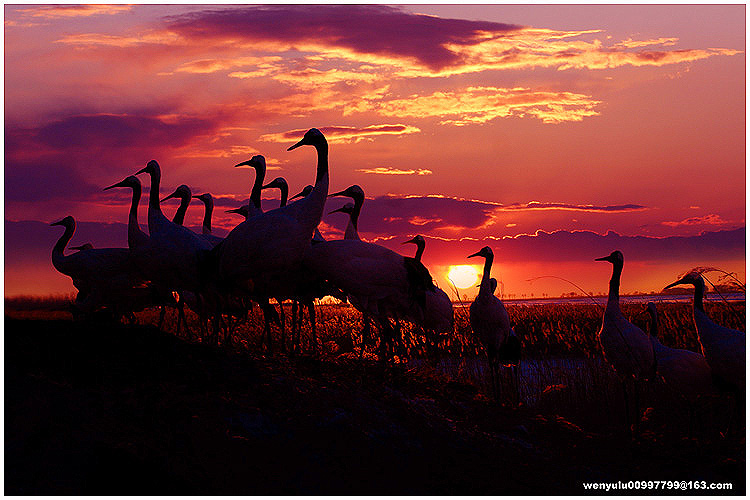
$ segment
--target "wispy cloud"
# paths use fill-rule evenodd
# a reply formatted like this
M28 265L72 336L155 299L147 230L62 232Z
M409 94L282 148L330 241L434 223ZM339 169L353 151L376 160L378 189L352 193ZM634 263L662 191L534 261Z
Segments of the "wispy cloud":
M732 224L732 221L726 221L716 214L709 214L704 216L687 218L680 221L667 221L661 222L661 224L669 227L690 226L704 225L713 226L718 226Z
M321 127L320 131L324 133L329 142L345 142L361 140L383 135L397 135L417 133L421 131L417 127L399 124L390 125L372 125L365 127L355 127L341 126ZM267 142L286 142L298 140L304 136L306 129L299 129L285 132L261 135L260 140Z
M484 123L496 118L514 116L533 116L547 123L558 123L566 121L581 121L584 117L595 116L599 114L594 108L601 102L585 95L568 92L556 92L518 88L471 87L461 90L446 92L442 91L423 96L414 95L408 98L386 101L375 108L379 113L387 116L444 117L443 123L462 125L473 123Z
M368 174L385 175L431 175L432 171L428 169L399 169L392 167L377 167L367 169L369 168L358 169L354 171Z
M177 72L205 74L232 69L239 67L252 67L254 72L258 74L267 75L275 68L275 64L283 59L279 56L267 56L265 57L244 57L224 59L202 59L190 61L182 64L174 70ZM233 72L230 76L236 75Z
M53 19L77 17L86 17L98 15L114 15L130 11L133 7L132 5L112 4L87 4L85 5L46 5L30 7L16 10L23 15L38 18Z
M148 32L129 36L100 33L82 33L65 35L53 43L82 46L98 46L122 48L134 48L139 46L148 44L161 45L171 45L179 43L179 36L168 32Z
M503 206L501 210L507 211L526 210L563 210L581 212L602 212L607 213L640 211L647 210L648 207L636 204L610 205L571 204L563 203L548 202L530 201L532 202L514 204Z
M627 48L637 48L646 46L657 45L673 46L678 42L679 38L670 38L662 37L662 38L646 40L634 40L629 38L618 43L614 46L619 46Z

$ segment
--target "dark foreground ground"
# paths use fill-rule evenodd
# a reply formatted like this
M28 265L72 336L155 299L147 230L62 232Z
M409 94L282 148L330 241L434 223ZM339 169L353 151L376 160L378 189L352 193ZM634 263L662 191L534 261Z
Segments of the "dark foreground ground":
M436 379L425 372L414 373L360 361L324 362L308 358L267 357L188 343L149 326L83 325L63 320L18 320L5 318L5 494L187 495L329 494L586 494L582 482L643 480L733 482L733 490L720 492L700 490L632 490L618 494L745 494L744 438L702 444L689 440L632 442L624 435L590 433L552 414L541 415L532 410L503 408L485 399L474 386Z

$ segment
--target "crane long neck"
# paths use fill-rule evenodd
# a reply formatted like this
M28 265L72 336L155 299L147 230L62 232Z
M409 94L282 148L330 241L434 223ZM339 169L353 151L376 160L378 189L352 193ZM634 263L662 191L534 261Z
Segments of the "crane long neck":
M329 183L328 160L328 146L326 141L315 144L317 155L316 181L311 193L298 203L298 220L304 224L310 231L311 235L320 222L328 194Z
M129 248L133 248L141 235L146 235L141 230L138 221L138 217L137 213L142 193L142 188L139 182L131 185L133 190L128 222L128 242Z
M71 239L75 231L75 223L71 224L66 224L64 233L62 235L58 240L54 246L52 251L53 263L54 264L56 260L64 257L64 251L67 245Z
M491 290L490 278L491 268L493 263L494 257L493 255L488 255L485 259L485 261L481 283L479 293L482 294L492 293ZM418 251L418 255L422 256L421 255Z
M705 283L701 280L697 280L694 286L694 301L693 299L694 308L704 312L703 299L705 291Z
M358 197L354 199L354 208L351 216L351 220L354 228L354 230L358 232L358 219L360 215L364 199Z
M161 175L159 169L155 169L150 172L149 171L150 179L149 206L149 211L153 211L161 214L160 201L159 197L160 179Z
M649 308L648 313L649 311L650 319L650 332L651 336L656 337L658 332L658 321L657 314L655 310Z
M279 189L281 194L280 207L282 207L286 206L288 199L288 186L283 184L282 184Z
M255 206L256 209L261 210L261 195L262 187L264 180L266 172L265 167L261 166L256 166L255 169L256 174L255 181L252 188L250 198L251 203Z
M190 197L183 196L181 199L180 204L173 218L172 222L182 226L184 222L184 218L186 213L186 211L190 202Z
M607 307L617 307L619 310L619 296L620 280L623 268L623 264L620 262L613 262L613 271L612 276L609 283L609 289Z
M213 199L208 199L204 201L205 205L205 210L202 230L203 234L211 234L212 230L211 226L211 222L213 209Z
M421 259L425 249L425 244L423 241L419 241L415 244L417 245L417 249L414 259L421 263ZM483 278L484 280L484 276L483 274ZM489 281L489 276L488 279Z
M326 141L324 141L315 145L315 150L316 148L318 158L316 172L316 180L314 189L319 187L319 184L325 183L326 194L327 196L328 180L328 145Z

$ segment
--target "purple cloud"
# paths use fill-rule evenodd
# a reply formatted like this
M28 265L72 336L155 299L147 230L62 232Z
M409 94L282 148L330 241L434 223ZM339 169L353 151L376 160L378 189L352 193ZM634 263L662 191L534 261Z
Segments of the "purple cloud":
M526 203L520 203L504 206L502 210L566 210L586 212L626 212L646 210L648 207L636 204L610 205L600 206L602 205L572 204L548 202L543 202L534 201Z
M435 70L461 62L461 56L445 47L450 44L472 45L490 37L496 37L522 28L521 26L494 22L451 19L408 13L398 8L382 5L264 5L208 10L164 18L168 29L188 39L209 41L243 43L274 41L292 44L311 42L349 49L362 54L384 55L417 60L422 64Z
M499 207L494 204L471 200L465 200L448 197L428 196L410 196L384 195L365 201L359 220L360 233L366 233L369 237L387 234L413 234L417 232L428 233L433 230L444 227L478 228L491 220L493 211ZM327 205L331 210L344 205L344 199L332 198ZM346 222L337 222L344 217L333 215L325 220L337 226L345 227Z
M40 158L29 160L14 160L6 157L5 180L5 199L9 202L31 202L62 199L83 199L100 191L101 188L88 182L80 173L71 159L60 155L45 155Z
M696 236L676 236L663 238L620 235L612 231L603 235L589 231L556 231L548 233L540 230L536 234L502 238L460 239L428 238L428 247L431 258L437 259L474 252L485 245L492 246L497 262L583 262L607 255L617 249L622 251L626 260L646 262L690 262L694 265L728 259L743 259L745 252L745 240L746 228L702 233ZM393 237L378 242L396 249L401 237Z
M37 137L44 145L58 149L102 147L107 148L141 147L150 148L157 144L175 147L184 145L196 136L206 134L216 129L216 124L209 119L181 118L168 122L155 117L126 115L96 114L70 116L58 121L47 124L38 129Z

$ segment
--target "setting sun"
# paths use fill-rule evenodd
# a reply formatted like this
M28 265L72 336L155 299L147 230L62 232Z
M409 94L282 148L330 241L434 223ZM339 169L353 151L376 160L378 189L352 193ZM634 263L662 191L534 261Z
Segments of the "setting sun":
M455 265L450 267L448 278L456 287L462 289L471 287L477 283L480 275L480 272L478 268L472 265Z

